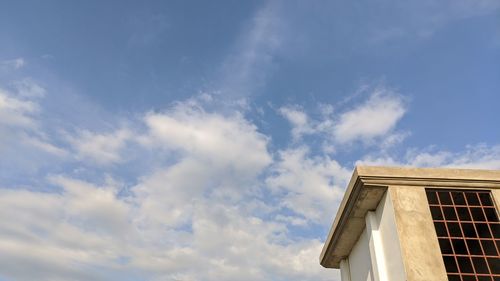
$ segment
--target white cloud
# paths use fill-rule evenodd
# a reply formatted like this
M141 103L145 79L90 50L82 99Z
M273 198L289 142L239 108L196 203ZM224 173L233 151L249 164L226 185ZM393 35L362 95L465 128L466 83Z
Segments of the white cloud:
M62 157L66 157L70 154L64 149L56 146L42 139L35 137L30 137L25 135L21 139L23 144L36 148L36 149L56 156Z
M259 132L256 126L239 113L222 114L205 111L201 100L188 100L162 112L145 114L140 125L98 133L80 130L70 138L80 158L75 166L103 161L89 182L67 175L55 174L27 189L0 189L0 271L3 277L19 280L106 280L112 279L185 280L338 280L338 272L321 268L317 261L323 243L316 237L303 236L291 231L295 227L329 226L352 171L328 156L314 156L306 145L276 151L276 160L269 150L270 137ZM482 167L499 165L500 151L498 147L480 145L468 148L466 153L436 153L432 151L411 151L406 155L408 164L429 165L473 165ZM151 162L147 172L124 183L111 179L98 184L99 177L106 174L110 163L128 164L126 156L133 148L138 156L144 151L153 151L156 160ZM296 125L314 124L310 127L323 134L333 125L325 123L336 119L331 109L326 112L329 117L319 121L311 121L299 112L287 111L282 111ZM65 153L42 143L33 145L59 153ZM395 157L384 158L399 164L405 162ZM367 106L367 101L353 110ZM386 135L391 136L392 128Z
M280 151L280 159L272 168L273 173L266 181L266 185L276 193L285 192L281 202L281 206L289 209L305 218L309 221L316 223L328 223L335 211L336 205L343 196L343 191L350 175L350 171L343 167L337 162L326 156L309 157L308 153L308 149L304 147Z
M121 232L104 233L112 227L106 224L95 224L94 218L100 223L104 218L117 213L107 212L113 209L113 199L100 206L103 199L98 188L88 186L87 191L92 193L49 193L29 191L18 189L0 189L0 215L2 222L0 226L0 271L3 277L18 280L62 280L66 279L79 280L103 280L99 273L86 270L85 265L93 264L97 265L113 259L119 252L120 238ZM66 183L65 189L80 188L72 183Z
M314 135L316 139L321 141L323 150L326 154L334 153L340 145L352 144L360 141L364 144L375 145L384 150L389 148L403 141L411 133L396 131L395 129L398 122L404 115L407 111L404 97L388 88L380 87L373 89L365 85L355 95L367 92L370 94L369 98L353 106L353 108L343 111L334 108L334 105L328 104L319 104L318 106L320 115L316 118L311 118L306 111L298 106L285 106L278 109L278 112L289 121L292 127L291 132L294 142L304 141L303 136ZM339 107L345 106L346 100L336 105Z
M220 80L217 85L222 92L227 96L234 97L246 97L252 94L266 83L267 78L274 66L274 57L281 46L287 33L284 22L279 14L278 1L268 1L266 5L257 12L248 24L241 32L242 36L234 47L232 52L227 57L222 66L220 76Z
M12 83L18 95L22 97L29 98L39 98L43 97L46 93L46 89L41 86L36 82L32 79L28 78L24 78L24 79L16 81Z
M6 70L17 70L23 67L26 63L24 59L25 58L17 58L15 59L5 60L1 62L0 63L0 68Z
M0 175L0 181L10 178L36 181L34 175L43 167L47 167L64 158L68 155L64 148L60 147L55 144L51 135L46 129L47 124L42 121L41 117L44 113L41 107L38 99L42 95L24 95L25 91L17 88L15 83L13 83L10 91L0 88L0 153L2 156L0 160L0 168L3 172ZM44 89L31 80L22 80L24 86L30 85L30 92L43 93Z
M439 150L435 148L421 149L409 149L403 157L395 157L388 155L368 155L355 163L358 165L378 165L401 166L428 167L472 168L473 169L500 169L500 145L487 146L486 144L468 145L463 151L455 152L444 150Z
M30 100L24 99L20 99L15 97L11 94L4 90L0 89L0 125L11 127L35 127L35 121L33 118L33 114L39 110L38 104Z
M90 160L94 163L101 165L106 165L119 163L123 160L122 149L126 146L126 142L132 138L131 132L127 129L119 129L113 132L100 134L84 130L80 131L76 136L68 135L68 140L77 153L77 157L81 159L86 159Z
M461 153L455 153L452 157L448 158L450 162L446 165L450 167L464 168L487 169L500 169L500 145L489 146L484 144L480 144L478 145L468 146L465 152Z
M339 120L333 127L333 133L336 140L341 143L345 143L360 140L366 142L372 141L376 138L387 135L394 129L398 121L402 118L406 111L406 106L400 96L384 88L378 88L373 93L369 99L364 103L340 115Z
M287 119L291 123L292 127L292 137L296 140L300 139L304 135L314 133L315 129L312 128L310 123L309 118L305 112L299 108L290 106L286 106L279 108L279 113Z
M170 111L163 113L153 113L147 114L144 120L149 130L148 135L141 138L141 142L145 145L171 150L176 150L195 158L205 161L209 161L210 165L230 170L235 173L247 174L253 176L272 161L267 151L267 137L257 132L257 128L246 120L239 114L227 117L214 113L208 113L195 104L179 104Z
M66 152L62 149L53 145L40 127L40 123L38 119L41 111L37 98L42 97L45 90L37 84L31 80L23 80L18 84L14 83L16 90L14 93L0 88L0 150L6 151L9 150L23 150L27 148L34 149L57 156L65 156Z
M3 277L19 280L105 280L123 275L121 279L178 280L332 280L336 274L319 266L317 259L322 243L316 239L295 237L289 233L288 225L304 226L309 219L300 215L282 215L280 209L287 206L272 206L263 195L264 191L261 175L273 161L268 149L269 138L258 132L256 126L239 114L225 115L206 112L197 101L190 100L161 113L148 113L144 117L145 130L135 128L112 130L108 134L77 130L71 141L80 158L78 164L94 163L104 157L110 164L123 159L122 153L130 149L153 150L158 158L170 156L171 160L154 162L147 173L136 179L137 183L127 187L114 180L107 180L105 184L97 184L64 175L54 175L30 188L49 190L55 185L59 192L41 192L22 189L0 189L0 271ZM316 219L322 206L316 206L319 196L330 195L333 188L325 179L331 180L330 170L340 169L334 161L327 159L308 159L304 153L294 160L293 151L282 153L282 160L275 170L284 169L272 179L276 190L283 188L296 169L307 169L295 179L303 182L290 187L301 195L284 198L286 202L302 201L307 213ZM36 273L23 268L37 269Z
M323 237L295 232L296 227L329 227L352 171L327 155L315 155L302 139L304 135L321 134L325 139L332 138L332 128L347 121L356 123L349 114L359 113L366 118L375 116L374 112L387 110L398 112L398 104L406 111L401 97L384 93L375 94L349 111L337 114L332 106L323 105L320 120L311 119L300 107L281 107L280 113L290 121L295 140L288 149L272 148L271 137L264 134L240 112L222 114L206 110L203 104L212 102L209 96L178 103L165 111L144 113L141 120L120 120L126 127L114 126L108 131L90 131L77 128L61 137L60 142L68 141L76 155L66 167L69 151L52 144L45 121L36 114L42 110L36 100L40 95L25 95L17 98L6 92L4 111L28 119L28 123L9 121L9 125L20 129L20 144L61 157L52 175L40 173L47 178L35 177L36 183L23 188L0 187L0 273L1 277L18 280L139 280L338 280L338 272L321 268L318 262ZM409 152L405 161L389 154L384 158L373 156L372 160L421 165L473 165L482 167L499 165L500 148L483 145L468 148L466 153L419 151ZM393 124L374 133L357 131L349 136L354 140L369 141L374 139L389 147L403 138L395 129L398 117L384 118L384 122ZM141 173L124 175L141 161ZM81 166L92 172L79 174ZM124 167L116 176L113 169ZM118 179L108 178L108 172Z

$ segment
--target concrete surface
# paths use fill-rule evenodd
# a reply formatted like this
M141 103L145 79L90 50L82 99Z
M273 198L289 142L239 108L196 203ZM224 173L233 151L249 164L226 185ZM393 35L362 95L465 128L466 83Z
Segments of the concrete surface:
M500 171L461 169L384 167L376 167L360 166L355 169L340 206L320 256L320 264L329 268L339 268L341 260L347 257L356 243L365 228L365 217L367 212L375 210L387 189L407 187L409 192L416 197L411 191L413 189L422 196L425 187L440 188L466 188L470 189L477 188L494 190L496 199L500 197L496 190L500 188ZM403 230L411 226L403 222L411 218L404 219L400 217L396 221L399 231L410 234L410 230ZM406 254L409 250L403 247L413 247L414 240L403 239L405 244L401 243L401 252ZM406 212L404 206L398 205L400 212ZM396 192L396 195L404 199L403 195ZM408 275L407 263L411 261L406 261L405 266ZM416 272L410 276L419 276ZM421 207L418 212L425 212ZM404 214L411 215L411 211ZM421 279L406 279L410 280L423 280ZM396 208L395 201L393 200L394 207ZM421 213L421 218L425 215ZM420 226L416 222L415 226ZM403 253L403 258L407 257Z

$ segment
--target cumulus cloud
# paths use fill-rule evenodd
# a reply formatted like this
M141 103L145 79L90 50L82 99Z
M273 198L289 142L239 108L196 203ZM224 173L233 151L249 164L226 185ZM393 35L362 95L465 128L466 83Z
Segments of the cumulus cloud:
M397 122L402 118L406 111L406 107L402 97L384 88L380 88L375 90L369 99L362 104L357 106L351 110L345 112L340 115L339 120L333 127L333 133L336 140L341 143L346 143L351 141L360 140L368 142L378 137L386 135L393 130Z
M321 268L317 260L325 237L301 233L297 228L327 228L331 222L351 173L351 167L328 155L318 154L303 138L309 135L319 135L335 144L377 141L391 146L399 141L397 123L406 110L404 100L397 94L377 91L359 104L345 110L323 104L320 119L313 119L301 107L283 106L278 110L292 125L291 133L295 140L282 147L274 148L271 136L265 134L240 111L222 112L209 111L204 104L211 102L208 96L177 103L163 110L138 114L140 119L109 121L109 129L96 131L77 127L55 136L48 131L62 132L56 128L46 129L50 125L38 114L44 110L38 102L46 93L23 84L19 89L32 89L21 95L5 91L0 93L0 113L12 118L0 124L23 147L59 156L56 167L35 175L33 183L21 186L0 183L0 278L19 280L250 280L338 280L338 272ZM403 158L388 154L365 157L363 161L374 161L423 166L429 165L491 167L499 167L500 149L496 146L479 145L468 147L465 153L425 150L412 150ZM52 143L54 137L70 147L62 148ZM336 127L342 127L343 141L337 138ZM137 168L137 161L143 166L137 174L126 173ZM9 156L13 159L19 158L18 149ZM29 161L46 162L46 156ZM378 129L364 127L365 120ZM91 171L81 175L80 169Z
M176 150L201 160L210 162L210 165L230 169L234 172L253 175L271 162L271 158L266 149L268 138L258 132L256 126L247 121L239 113L231 116L224 116L220 114L206 112L195 104L179 104L170 111L163 113L150 113L145 116L144 121L148 129L148 135L141 138L141 142L145 145L171 150Z
M64 184L64 190L63 194L30 191L19 189L0 189L1 213L2 224L0 230L1 241L0 246L0 273L2 277L18 280L62 280L66 279L81 280L106 280L99 273L85 270L91 264L102 264L114 259L115 255L119 254L120 232L107 233L120 218L105 219L120 213L115 204L120 204L105 192L88 184L65 180L61 178L57 180Z
M317 118L311 118L305 110L298 106L291 105L280 107L277 112L284 117L292 126L291 132L293 140L297 142L303 139L305 136L312 135L323 142L323 151L327 153L336 152L336 146L342 145L342 146L360 142L366 145L376 145L383 149L389 148L403 141L411 133L396 131L395 129L397 124L407 111L407 107L404 96L386 87L378 87L376 88L362 87L357 95L366 93L369 94L368 98L360 102L354 104L349 108L345 108L345 101L335 106L330 104L318 104L319 114L315 114Z
M336 205L341 199L343 194L343 190L350 175L350 171L342 166L336 161L331 159L327 156L322 156L310 157L307 147L300 147L279 152L280 160L272 167L272 174L266 181L267 186L274 192L284 192L284 196L280 202L281 206L291 210L296 214L310 222L317 223L325 223L330 220L335 211Z
M63 175L53 175L38 183L44 188L55 187L57 192L41 192L32 190L0 188L0 216L3 222L0 228L0 270L2 277L31 281L36 273L22 269L15 262L26 268L40 269L36 274L36 280L107 280L123 275L121 279L180 280L331 280L336 274L320 267L316 260L323 243L316 238L295 237L290 234L288 224L301 225L301 219L290 220L262 196L263 190L260 174L273 162L267 147L269 138L259 132L255 126L239 114L228 116L207 112L194 103L181 103L161 113L147 113L143 118L146 131L136 130L138 149L158 149L158 155L173 157L173 160L151 168L151 172L142 175L133 186L123 186L119 181L107 180L100 184ZM312 207L321 195L328 195L333 187L324 182L330 168L339 169L338 164L325 159L308 162L304 153L294 159L293 152L283 152L283 162L276 167L276 174L270 181L275 183L273 188L282 189L286 181L293 181L292 174L303 165L309 170L295 178L303 182L292 188L305 198L303 206L308 208L306 215L318 216L321 207ZM88 142L105 135L112 139L112 134L99 134L87 132ZM309 184L315 188L315 192L308 193ZM96 161L84 156L80 161Z
M130 131L126 129L119 129L109 133L96 133L86 130L81 130L76 136L68 135L67 137L74 150L75 150L78 158L91 160L93 162L100 165L107 165L117 163L123 161L121 151L125 146L127 141L128 141L133 137Z
M311 127L310 121L308 115L301 109L296 107L288 106L283 107L279 108L279 113L289 121L292 126L292 137L296 140L300 139L304 135L314 133L315 129Z

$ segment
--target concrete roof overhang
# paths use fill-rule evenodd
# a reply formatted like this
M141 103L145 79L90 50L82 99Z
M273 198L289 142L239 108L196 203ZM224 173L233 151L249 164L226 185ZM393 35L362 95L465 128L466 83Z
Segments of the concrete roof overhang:
M329 268L339 268L341 260L348 256L365 227L365 216L367 212L375 210L387 189L391 186L421 186L439 188L475 188L500 189L500 171L494 170L453 169L441 168L418 168L357 166L354 171L339 208L320 256L320 265Z

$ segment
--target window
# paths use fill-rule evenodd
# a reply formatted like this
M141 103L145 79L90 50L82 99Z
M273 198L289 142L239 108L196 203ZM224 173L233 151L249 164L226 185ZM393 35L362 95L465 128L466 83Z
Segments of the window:
M472 281L500 281L500 224L491 193L487 191L438 189L426 189L427 197L443 259L449 280Z

